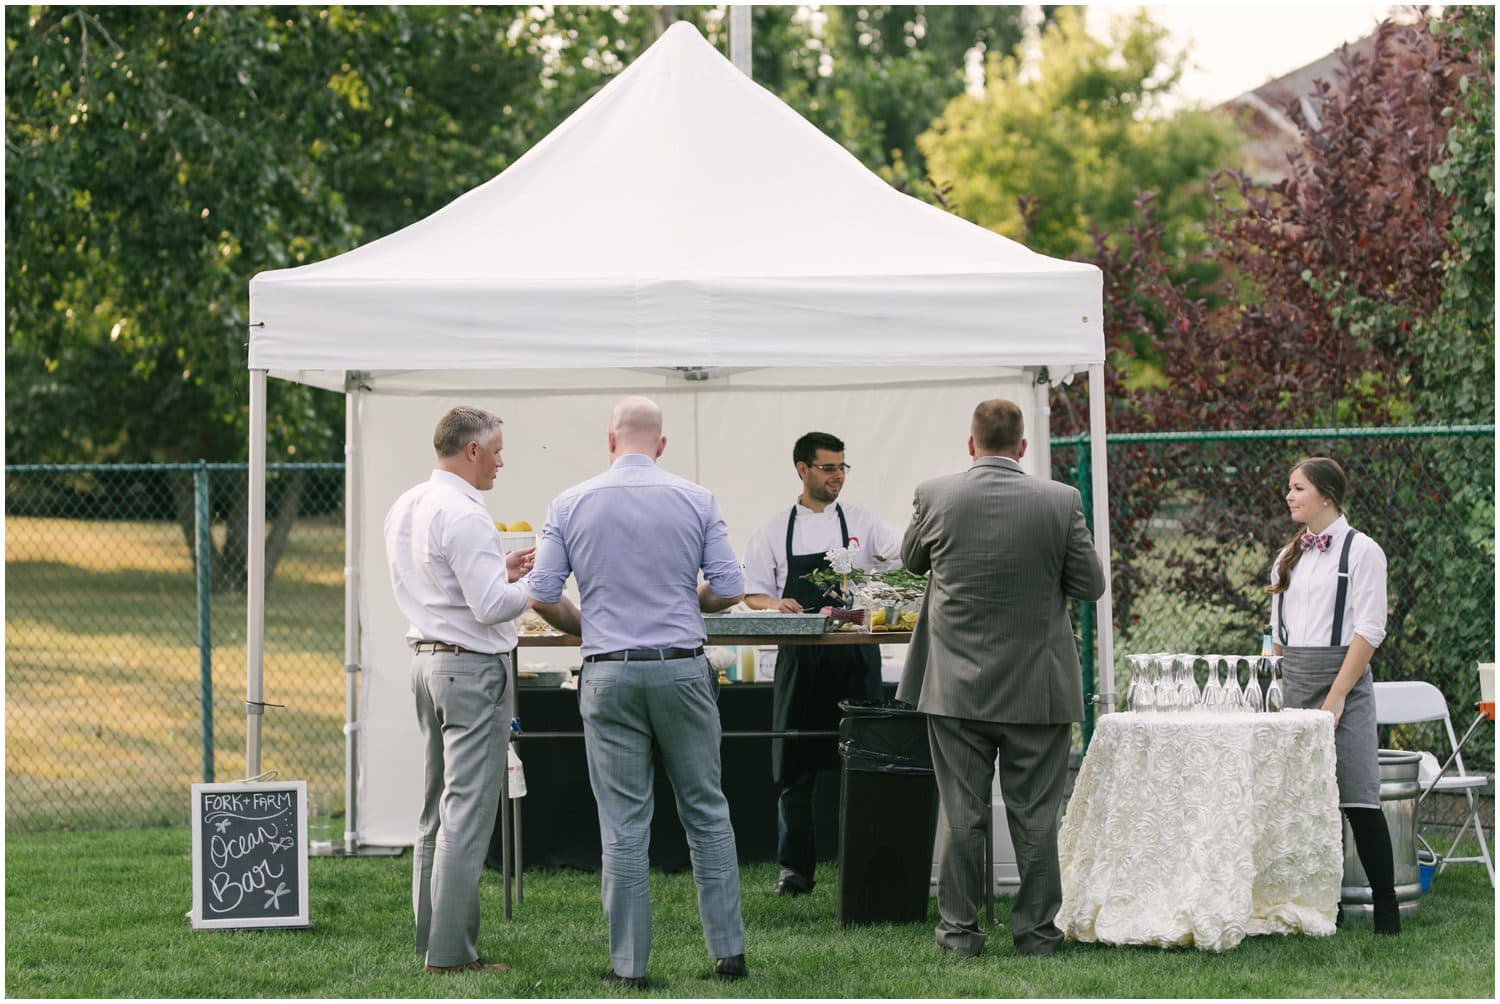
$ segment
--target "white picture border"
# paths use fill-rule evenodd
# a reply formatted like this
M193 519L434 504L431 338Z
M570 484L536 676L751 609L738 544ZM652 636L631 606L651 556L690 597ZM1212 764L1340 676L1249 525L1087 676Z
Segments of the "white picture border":
M308 894L307 787L306 781L195 783L191 785L192 879L192 909L189 916L192 929L262 928L267 927L310 927ZM203 895L202 795L214 793L280 792L291 791L296 794L298 882L299 912L296 916L205 919L203 915Z

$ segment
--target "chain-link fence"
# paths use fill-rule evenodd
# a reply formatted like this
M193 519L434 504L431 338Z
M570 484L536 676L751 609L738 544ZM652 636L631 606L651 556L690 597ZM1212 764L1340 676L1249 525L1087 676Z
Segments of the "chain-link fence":
M244 775L244 545L245 465L200 464L117 467L11 466L6 475L6 827L21 830L184 821L187 785L206 778L232 780ZM1494 657L1494 432L1485 428L1110 436L1108 446L1117 694L1128 681L1124 655L1157 650L1258 653L1270 609L1264 587L1272 554L1291 536L1283 499L1291 462L1309 453L1335 456L1350 474L1350 521L1384 547L1390 566L1390 631L1374 662L1378 679L1427 679L1443 690L1461 730L1479 694L1474 664ZM342 464L271 465L267 488L266 701L276 704L263 718L265 766L331 793L342 809L344 692ZM1087 441L1071 438L1053 443L1053 476L1088 490ZM1493 731L1484 730L1465 753L1471 769L1494 771ZM1443 738L1426 726L1390 738L1412 748L1443 749Z
M244 776L246 466L242 464L115 466L12 466L6 470L6 811L8 829L144 825L185 821L188 784L205 779L233 780ZM268 576L264 665L266 701L286 705L264 715L265 766L343 799L343 466L338 464L272 464L267 479Z

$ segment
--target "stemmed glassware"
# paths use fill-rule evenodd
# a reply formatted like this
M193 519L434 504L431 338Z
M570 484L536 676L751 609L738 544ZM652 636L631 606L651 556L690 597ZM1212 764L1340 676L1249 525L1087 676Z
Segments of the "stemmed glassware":
M1191 653L1181 653L1176 656L1175 680L1178 690L1178 703L1181 710L1190 711L1198 709L1201 697L1195 678L1194 667L1198 656Z
M1261 659L1257 657L1246 657L1246 661L1249 667L1249 678L1244 688L1243 699L1245 709L1252 712L1261 712L1265 710L1261 688L1258 681Z
M1227 657L1220 655L1209 655L1205 657L1208 664L1209 674L1203 692L1202 702L1206 711L1218 711L1222 709L1224 698L1224 690L1219 681L1217 665Z
M1130 686L1125 687L1125 711L1140 711L1140 693L1147 686L1152 686L1146 679L1146 656L1127 656L1127 662L1130 662Z
M1178 710L1177 688L1174 673L1174 657L1169 653L1156 655L1155 659L1158 669L1154 684L1154 691L1156 710L1162 712L1173 712Z
M1266 694L1266 711L1271 712L1280 712L1284 706L1284 694L1280 671L1281 656L1272 655L1264 658L1269 665L1271 675Z
M1243 696L1238 679L1238 667L1241 657L1232 655L1225 657L1226 669L1226 676L1223 688L1222 708L1226 711L1239 711L1244 709Z

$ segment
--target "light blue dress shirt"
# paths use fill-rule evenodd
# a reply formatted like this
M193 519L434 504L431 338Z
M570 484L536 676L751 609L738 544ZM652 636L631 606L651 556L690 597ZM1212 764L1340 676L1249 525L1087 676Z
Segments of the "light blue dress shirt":
M716 500L706 488L662 470L648 456L628 453L616 459L609 470L558 495L549 508L529 582L531 595L540 603L557 603L570 572L576 576L579 586L583 657L630 648L697 647L707 638L697 597L698 574L701 569L713 593L725 599L743 594L744 578Z

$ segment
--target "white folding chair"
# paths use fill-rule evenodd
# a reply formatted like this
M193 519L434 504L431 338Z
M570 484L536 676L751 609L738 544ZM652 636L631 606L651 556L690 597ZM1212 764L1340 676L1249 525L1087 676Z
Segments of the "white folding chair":
M1450 863L1465 862L1484 863L1492 888L1495 883L1494 868L1484 831L1480 822L1475 791L1488 785L1487 777L1467 774L1460 752L1460 747L1450 719L1447 702L1440 690L1427 682L1400 681L1374 683L1378 724L1383 725L1441 722L1449 744L1447 756L1454 764L1454 771L1444 773L1422 791L1419 802L1435 791L1445 792L1462 791L1467 799L1468 816L1445 855L1437 855L1421 834L1416 834L1423 845L1437 857L1440 872ZM1471 827L1478 839L1481 854L1469 857L1452 857L1453 852Z

